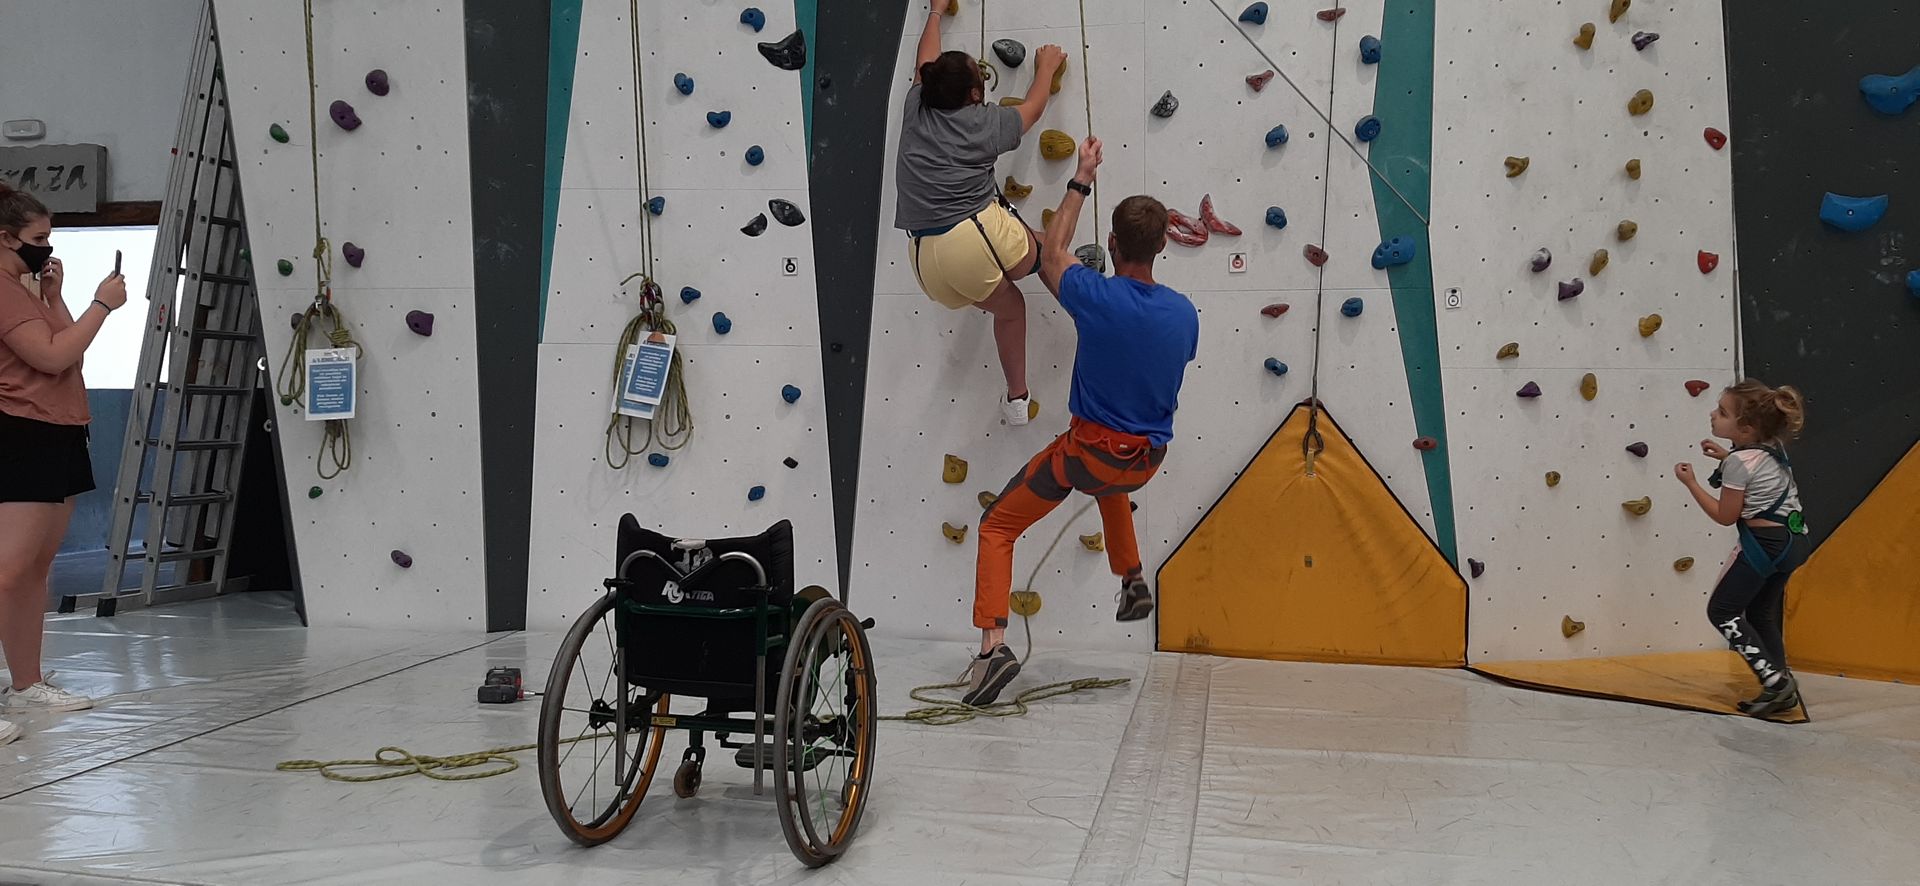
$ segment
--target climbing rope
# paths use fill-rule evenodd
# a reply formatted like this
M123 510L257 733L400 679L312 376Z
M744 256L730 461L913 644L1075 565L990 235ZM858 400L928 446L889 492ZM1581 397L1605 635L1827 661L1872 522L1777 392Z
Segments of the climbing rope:
M328 780L349 783L368 783L418 775L439 781L470 781L507 774L518 769L520 764L509 754L535 749L534 743L447 756L416 755L404 749L392 746L380 748L374 758L323 761L313 760L294 760L277 763L276 770L286 772L317 772ZM365 775L350 775L334 771L340 768L368 768L382 768L388 771ZM443 771L467 769L493 763L500 765L485 771L443 775ZM567 743L586 739L575 738L561 741Z
M1086 0L1079 0L1078 7L1080 44L1082 63L1078 78L1082 84L1086 117L1088 124L1088 135L1092 138L1094 126L1091 103L1091 80L1089 62L1086 14ZM1102 220L1099 208L1099 196L1100 186L1099 177L1095 176L1089 199L1095 234L1092 242L1103 251L1105 246L1102 234Z
M1305 476L1314 477L1317 457L1324 452L1324 440L1318 427L1318 417L1321 411L1321 403L1318 394L1318 384L1324 320L1326 271L1324 263L1317 267L1313 350L1310 371L1309 419L1301 442ZM1331 186L1322 188L1321 229L1323 239L1329 228ZM1331 182L1332 141L1328 140L1324 145L1324 181ZM1328 106L1333 102L1333 80L1338 62L1330 59ZM1336 18L1333 23L1333 39L1337 43L1341 18ZM1276 69L1284 79L1285 74Z

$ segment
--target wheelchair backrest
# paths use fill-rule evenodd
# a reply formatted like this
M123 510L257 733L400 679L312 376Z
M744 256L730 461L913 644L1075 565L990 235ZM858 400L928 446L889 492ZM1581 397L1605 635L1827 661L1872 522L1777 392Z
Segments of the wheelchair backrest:
M794 592L792 523L784 519L756 536L707 539L697 546L640 526L631 513L622 517L618 530L616 567L626 563L624 574L617 576L636 583L628 592L628 598L644 604L679 605L712 608L736 608L757 605L760 579L749 563L722 558L729 553L745 553L758 562L765 575L769 602L782 605L792 599ZM632 554L649 550L660 559Z

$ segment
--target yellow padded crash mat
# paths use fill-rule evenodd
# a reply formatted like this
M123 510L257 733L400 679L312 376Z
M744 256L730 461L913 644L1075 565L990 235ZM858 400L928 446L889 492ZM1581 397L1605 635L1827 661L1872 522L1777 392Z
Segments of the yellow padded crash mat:
M1916 445L1822 544L1788 582L1784 633L1789 662L1796 668L1851 677L1920 683L1920 578L1915 566L1920 560L1920 444Z
M1522 661L1473 664L1469 669L1494 679L1520 687L1712 713L1741 715L1734 704L1759 693L1758 683L1743 661L1730 650L1701 651L1555 661ZM1771 719L1791 723L1807 722L1804 708Z

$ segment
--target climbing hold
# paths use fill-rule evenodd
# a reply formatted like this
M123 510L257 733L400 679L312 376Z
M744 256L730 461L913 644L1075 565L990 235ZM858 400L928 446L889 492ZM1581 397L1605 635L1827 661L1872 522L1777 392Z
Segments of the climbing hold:
M1520 348L1517 342L1509 342L1501 347L1497 353L1496 359L1504 359L1517 358L1520 354Z
M1824 195L1819 216L1820 220L1831 226L1844 231L1857 232L1868 229L1880 221L1888 209L1889 197L1885 194L1873 197L1850 197L1829 192Z
M1561 474L1556 471L1548 471L1545 475L1545 483L1550 488L1557 487L1561 480Z
M1542 247L1532 254L1530 261L1530 268L1535 273L1543 272L1550 267L1552 260L1552 255L1549 249Z
M748 25L757 33L763 29L766 23L766 17L763 11L754 7L748 7L741 12L739 20L742 24Z
M1083 535L1079 536L1079 540L1083 547L1090 552L1099 552L1104 551L1104 542L1103 533L1098 532L1088 535Z
M310 499L317 499L323 495L322 487L314 486L309 489L307 494Z
M1275 303L1267 306L1261 309L1261 313L1265 316L1271 318L1277 318L1283 315L1290 309L1290 305L1286 303Z
M1916 298L1920 298L1920 270L1914 270L1909 272L1906 279L1909 293Z
M387 72L382 69L374 69L367 73L364 79L367 89L376 96L385 96L389 94L390 88L390 81Z
M304 319L304 312L294 312L291 316L291 328L297 331L300 327ZM283 397L282 400L283 405L292 405L293 399Z
M1075 251L1076 258L1084 265L1100 273L1104 273L1106 269L1106 257L1103 247L1097 244L1090 243L1078 247Z
M740 229L742 233L750 237L757 237L767 229L768 221L765 213L759 213L748 223Z
M669 457L662 453L653 453L648 456L648 463L655 468L665 468L669 463Z
M750 487L747 497L749 501L760 501L766 496L766 488L760 484Z
M794 204L784 199L774 198L769 201L769 208L775 220L787 227L796 227L807 221L802 211Z
M1702 274L1708 274L1717 268L1719 261L1719 257L1717 254L1705 251L1700 251L1697 255L1697 264Z
M1060 63L1053 76L1050 87L1050 95L1058 94L1062 87L1063 79L1067 71L1067 61L1063 58Z
M348 240L342 244L342 255L348 265L357 268L363 264L365 256L365 250Z
M1530 399L1539 397L1542 393L1541 389L1536 382L1530 381L1522 386L1516 393L1517 397Z
M689 95L693 94L695 87L695 82L691 77L684 73L675 73L673 79L674 84L677 90L683 95Z
M1505 159L1506 177L1514 178L1524 173L1530 167L1530 157L1520 157L1510 156Z
M1591 49L1596 33L1596 26L1590 22L1582 25L1573 41L1574 45L1584 50Z
M1182 245L1193 247L1204 245L1210 237L1209 229L1200 222L1178 211L1168 208L1169 219L1167 233L1168 238Z
M1597 376L1590 372L1583 375L1580 385L1580 393L1584 400L1591 401L1597 398L1598 391L1598 383Z
M1043 230L1051 226L1051 222L1055 214L1054 210L1050 208L1042 209L1042 226Z
M1287 364L1275 358L1269 357L1264 362L1265 369L1275 376L1283 376L1288 373L1289 369Z
M964 525L956 527L949 523L943 522L942 527L942 532L949 542L957 545L964 543L968 527Z
M1691 569L1694 564L1694 558L1690 557L1682 557L1674 561L1673 568L1678 572L1685 572Z
M1376 270L1408 264L1414 258L1417 251L1416 243L1410 237L1394 237L1382 242L1375 250L1372 257L1372 265Z
M1029 617L1038 614L1042 608L1042 599L1040 593L1032 590L1012 591L1009 597L1009 605L1011 613Z
M1606 268L1610 260L1609 252L1605 249L1599 249L1594 254L1590 262L1589 271L1591 276L1597 276Z
M1563 620L1561 628L1564 637L1570 638L1585 630L1585 623L1581 621L1577 621L1568 616L1563 616Z
M1179 107L1179 101L1169 89L1160 98L1149 111L1153 116L1161 118L1171 118Z
M1483 562L1476 559L1468 558L1468 563L1471 577L1476 578L1483 576L1485 565Z
M275 123L270 126L269 133L270 137L276 142L284 144L290 142L290 136L282 125Z
M1660 39L1659 33L1641 31L1636 33L1632 36L1631 41L1637 51L1643 51L1649 46Z
M1415 449L1422 451L1430 451L1436 449L1439 445L1437 440L1430 436L1422 436L1417 438L1412 442Z
M1617 23L1622 16L1624 16L1631 4L1631 0L1612 0L1609 15L1610 23Z
M1303 253L1307 261L1315 267L1323 266L1329 259L1329 254L1323 249L1317 245L1309 244L1303 248Z
M724 110L720 111L711 111L707 113L706 119L711 127L717 129L726 127L730 122L732 118L731 111Z
M1638 329L1642 338L1650 337L1661 328L1663 321L1662 315L1654 313L1641 318L1638 322Z
M1564 301L1576 297L1584 292L1584 281L1580 278L1575 278L1570 281L1563 281L1558 284L1558 299Z
M1628 109L1631 115L1638 116L1648 113L1654 107L1654 95L1650 90L1641 89L1629 100Z
M788 384L782 386L781 393L782 398L789 404L794 403L801 397L801 389L794 385Z
M1726 144L1728 140L1728 136L1723 132L1714 127L1707 127L1704 131L1704 137L1708 144L1716 151L1722 149Z
M1275 71L1268 70L1263 72L1247 76L1245 79L1248 86L1256 92L1260 92L1275 77Z
M801 30L796 30L786 38L774 43L759 43L758 48L763 57L776 67L787 71L798 71L807 64L807 51L804 34Z
M980 506L984 510L990 508L999 498L998 494L991 491L983 491L977 494L977 500Z
M1200 206L1200 220L1208 231L1228 236L1239 236L1243 233L1240 228L1220 218L1214 208L1209 194L1203 196Z
M749 147L745 153L745 161L748 165L757 167L763 163L765 158L765 153L763 148L757 144Z
M1275 126L1266 133L1265 142L1269 149L1276 148L1287 143L1290 137L1286 126L1283 124Z
M1355 127L1355 134L1357 139L1362 142L1371 142L1379 136L1383 125L1377 116L1369 115L1359 120Z
M1332 9L1324 9L1316 13L1316 18L1323 22L1334 22L1346 15L1347 9L1343 8L1334 8Z
M1636 442L1625 447L1625 451L1629 452L1637 457L1645 458L1649 451L1648 445L1644 442Z
M432 336L435 317L433 313L417 310L411 310L405 317L405 322L409 329L416 334L425 337Z
M1052 129L1043 130L1040 141L1041 152L1043 157L1048 160L1062 160L1070 158L1075 154L1076 146L1073 138L1060 130Z
M1626 173L1631 180L1640 180L1642 173L1642 162L1638 158L1629 160L1625 166Z
M943 482L950 484L958 484L965 481L968 471L968 463L963 459L955 455L946 454L943 461Z
M251 262L251 258L250 249L244 247L239 250L238 255L241 261L249 263Z
M1637 235L1638 229L1637 223L1630 220L1624 220L1617 225L1616 233L1617 239L1623 242L1632 240Z
M798 461L791 457L788 457L783 460L783 464L790 469L797 469L799 465Z
M404 569L409 569L413 564L413 558L405 552L397 549L390 552L390 558L395 564Z
M1920 99L1920 65L1903 75L1869 75L1862 78L1859 87L1867 103L1877 112L1888 115L1901 115Z
M1025 45L1014 39L1007 38L995 40L992 45L992 49L1001 62L1009 68L1018 68L1024 61L1027 51Z
M664 196L656 196L649 199L646 204L647 210L651 215L658 216L663 213L666 202Z
M1277 206L1269 206L1265 214L1265 223L1276 230L1285 228L1288 223L1288 219L1283 209Z
M289 276L294 272L294 267L291 261L284 259L279 259L276 264L276 269L281 276Z
M1264 25L1268 19L1269 8L1267 2L1254 2L1243 10L1237 20L1256 25Z
M1685 382L1685 386L1691 397L1697 397L1712 386L1710 383L1702 380L1690 380Z
M684 304L689 304L702 297L702 292L696 288L689 286L684 286L680 292L680 298Z
M1007 96L1000 99L998 104L1003 107L1016 107L1021 106L1024 102L1024 98L1017 96Z
M1027 197L1033 192L1033 186L1020 183L1011 175L1007 175L1003 189L1004 195L1013 200L1019 200Z
M329 113L332 120L343 130L350 131L357 129L362 122L350 104L343 100L336 100L329 106Z
M712 325L716 333L722 335L728 334L731 330L732 326L732 321L722 312L716 312L712 318Z
M1360 57L1363 64L1377 64L1382 58L1382 44L1378 37L1372 35L1362 36L1359 45Z
M1344 316L1351 318L1360 316L1364 308L1364 302L1362 298L1357 296L1348 298L1342 303L1341 312Z
M1643 497L1638 499L1622 502L1622 507L1630 513L1636 516L1645 516L1652 509L1652 500L1648 497Z

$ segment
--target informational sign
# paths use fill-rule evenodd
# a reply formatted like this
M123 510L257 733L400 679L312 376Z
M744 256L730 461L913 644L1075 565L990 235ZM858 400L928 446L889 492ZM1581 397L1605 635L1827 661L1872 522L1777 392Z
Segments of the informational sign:
M623 365L619 387L613 407L617 414L648 420L653 418L655 410L663 398L676 342L676 336L655 332L639 343L629 346Z
M0 179L15 189L32 194L55 213L75 212L90 213L97 212L102 195L106 193L107 151L104 146L89 144L62 145L0 146Z
M306 391L305 418L310 421L353 419L355 413L357 389L357 348L338 349L310 349L305 352L307 381Z

